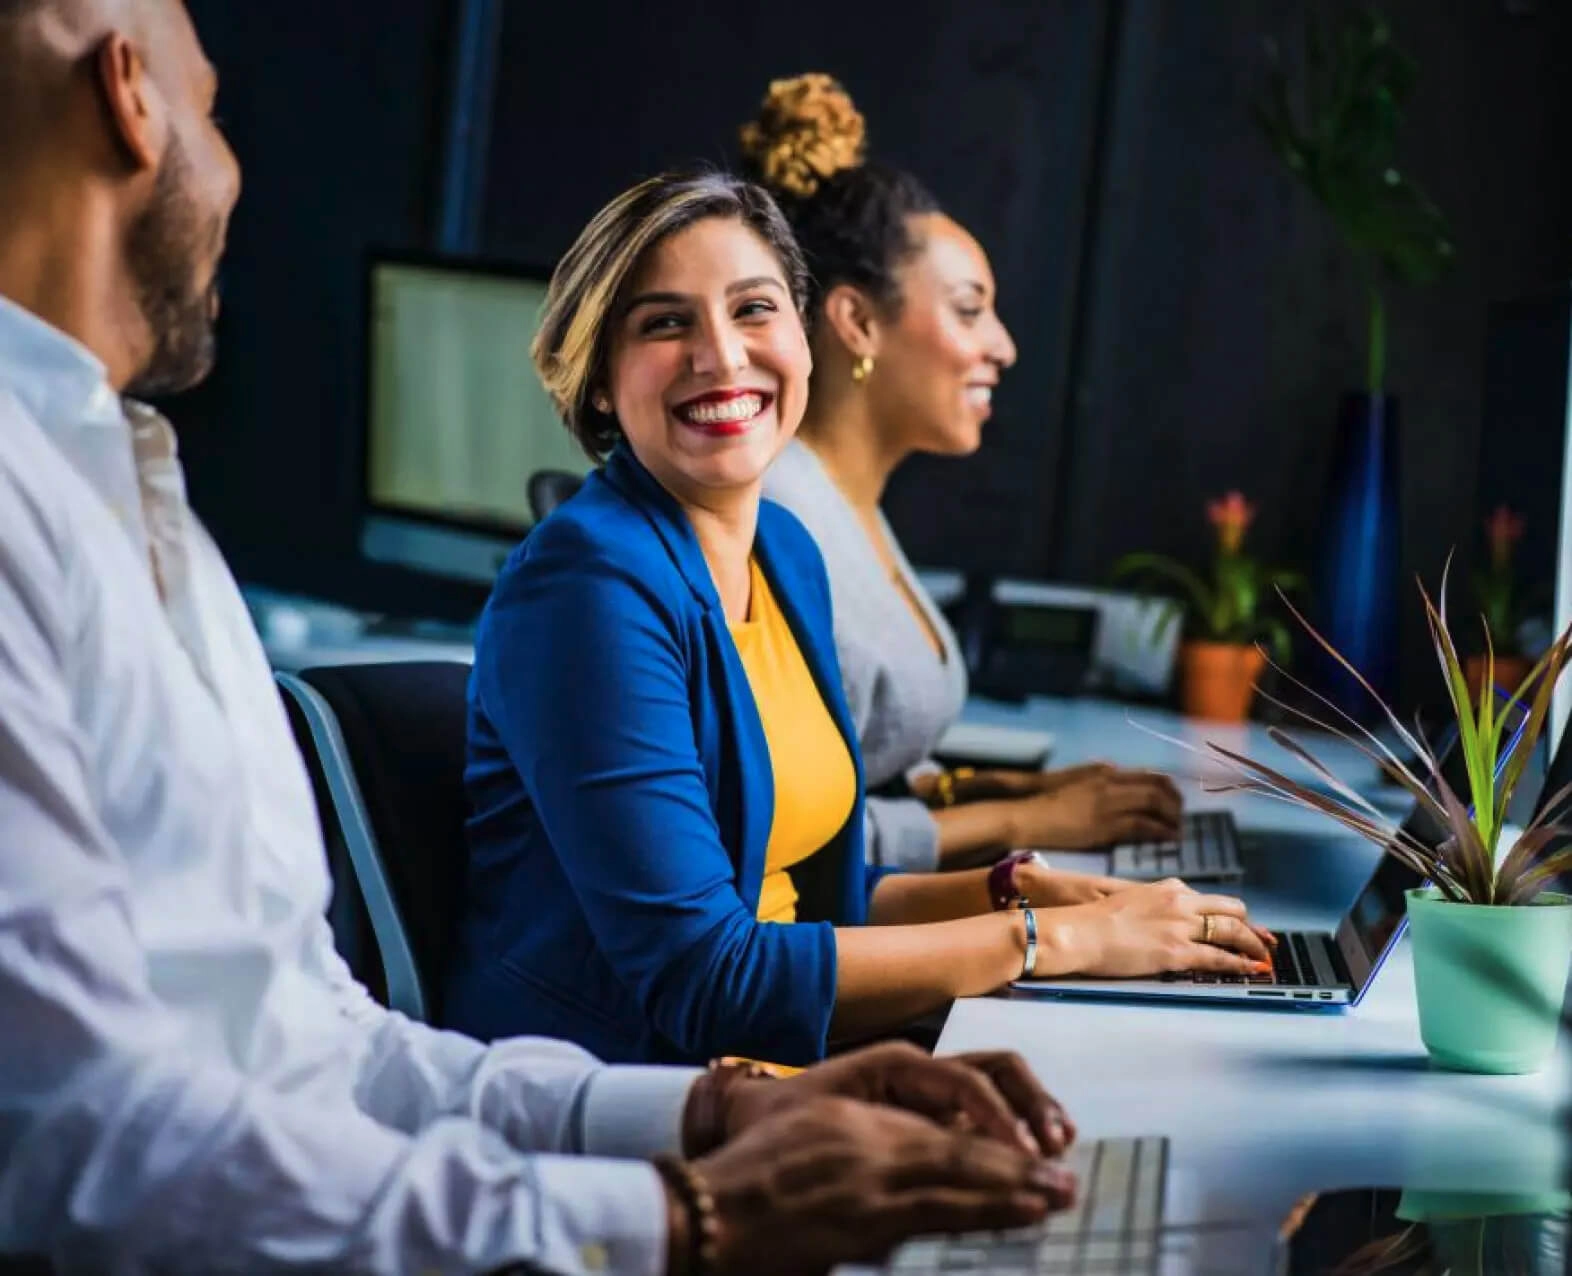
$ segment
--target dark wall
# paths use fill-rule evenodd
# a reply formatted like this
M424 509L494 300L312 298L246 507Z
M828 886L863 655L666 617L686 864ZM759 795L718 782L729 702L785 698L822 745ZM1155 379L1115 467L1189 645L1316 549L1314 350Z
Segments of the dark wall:
M875 151L920 173L990 251L1023 359L1002 387L983 451L972 460L914 464L891 491L892 515L918 560L1100 579L1117 553L1137 547L1204 553L1203 498L1237 485L1263 507L1256 541L1263 554L1304 561L1314 538L1337 395L1363 375L1363 296L1327 220L1280 171L1248 120L1266 33L1293 38L1308 0L924 1L903 7L810 0L795 7L585 0L561 7L506 0L482 246L531 263L550 262L599 203L638 175L694 158L725 162L770 77L823 68L843 78L868 116ZM196 501L242 569L255 577L389 607L469 599L410 590L407 576L361 565L355 553L361 252L368 243L425 245L433 221L451 6L438 0L397 0L369 11L349 0L260 8L194 0L193 11L225 78L224 108L249 181L233 235L221 373L182 408ZM1572 64L1572 16L1562 4L1514 18L1498 0L1394 0L1386 8L1421 72L1400 155L1454 222L1458 266L1441 285L1392 295L1391 387L1404 401L1404 537L1410 569L1434 570L1449 545L1472 538L1486 301L1572 276L1572 112L1564 67Z
M812 70L829 71L847 85L868 118L872 151L889 161L913 169L988 248L1002 285L1001 310L1029 353L1000 389L985 452L969 464L914 465L891 497L892 511L919 562L989 562L1021 572L1038 568L1037 530L1052 513L1063 401L1091 163L1112 7L1098 0L988 0L984 3L920 0L902 6L894 23L889 6L805 0L788 12L776 5L630 4L625 0L582 0L574 5L511 7L505 24L488 197L487 248L530 260L549 261L562 252L596 208L636 177L693 161L734 162L739 125L753 117L770 79ZM944 490L943 513L935 518L932 488Z
M449 40L449 6L441 0L384 0L373 8L348 0L319 0L303 5L236 5L225 0L190 0L189 6L220 77L220 115L243 167L245 187L232 223L225 267L219 365L207 386L170 407L181 432L195 502L242 577L375 607L431 597L437 606L473 606L473 597L363 562L358 556L361 264L368 245L424 245L434 213Z
M1072 577L1095 578L1123 551L1159 544L1202 556L1209 533L1199 510L1203 495L1240 486L1262 507L1255 540L1261 551L1304 565L1312 561L1339 390L1360 388L1365 368L1364 285L1326 217L1285 174L1249 124L1249 105L1260 84L1262 34L1273 33L1293 52L1302 34L1303 4L1221 0L1191 6L1164 0L1128 0L1109 126L1109 153L1076 409L1068 425L1070 490L1053 560ZM1431 675L1412 575L1438 576L1449 548L1471 550L1478 534L1474 506L1488 303L1572 275L1572 109L1565 70L1572 54L1572 11L1554 4L1529 21L1483 0L1395 0L1383 7L1420 74L1398 150L1401 163L1451 219L1457 251L1456 267L1436 285L1389 292L1389 390L1401 400L1406 699Z

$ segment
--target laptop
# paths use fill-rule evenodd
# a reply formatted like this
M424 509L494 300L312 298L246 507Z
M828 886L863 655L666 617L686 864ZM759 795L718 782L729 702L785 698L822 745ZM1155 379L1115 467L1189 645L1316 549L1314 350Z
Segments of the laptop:
M1195 1001L1321 1009L1359 1004L1406 923L1406 891L1424 886L1423 875L1389 852L1383 854L1371 876L1334 932L1291 931L1279 933L1272 973L1251 976L1179 971L1144 979L1061 978L1016 980L1010 987L1034 995ZM1425 808L1415 801L1402 828L1426 846L1434 846L1444 834ZM1454 737L1442 754L1440 771L1453 792L1468 793L1467 771ZM1502 750L1497 763L1498 775L1517 743L1522 726Z
M1545 773L1542 786L1536 799L1531 819L1537 820L1546 815L1546 809L1568 786L1572 786L1572 719L1563 728L1559 745L1554 754ZM1548 858L1565 849L1572 839L1563 835L1555 838L1540 851L1540 858ZM1553 816L1552 822L1563 826L1572 825L1572 804L1562 800ZM1568 891L1569 883L1564 877L1559 883L1552 884L1552 890Z
M1177 876L1188 881L1231 881L1243 877L1237 827L1229 811L1191 812L1183 816L1177 840L1119 844L1111 849L1109 872L1112 876L1140 881L1154 881Z
M1093 1273L1157 1276L1162 1255L1164 1210L1169 1144L1163 1137L1092 1140L1072 1146L1063 1161L1078 1177L1076 1204L1028 1228L1004 1232L930 1237L911 1241L898 1248L881 1270L891 1276L937 1276L941 1273L987 1273L993 1276L1089 1276Z

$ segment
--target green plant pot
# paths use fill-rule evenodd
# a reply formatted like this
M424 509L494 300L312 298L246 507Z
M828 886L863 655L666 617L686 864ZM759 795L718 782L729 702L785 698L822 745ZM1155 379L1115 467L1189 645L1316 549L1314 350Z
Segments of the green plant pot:
M1544 1068L1555 1048L1572 949L1572 897L1546 892L1536 904L1520 907L1486 906L1448 902L1432 888L1407 892L1407 912L1410 928L1421 1035L1432 1060L1444 1068L1477 1073L1528 1073Z

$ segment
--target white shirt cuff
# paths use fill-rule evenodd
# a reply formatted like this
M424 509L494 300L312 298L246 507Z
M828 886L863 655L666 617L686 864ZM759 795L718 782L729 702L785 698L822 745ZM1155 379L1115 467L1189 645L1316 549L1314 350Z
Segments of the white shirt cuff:
M577 1273L612 1273L616 1276L662 1276L666 1269L667 1211L665 1191L658 1173L650 1165L629 1161L611 1161L569 1156L545 1155L530 1158L538 1199L551 1205L540 1217L543 1224L557 1234L542 1237L541 1255L554 1256L556 1261L576 1253L577 1263L565 1269Z
M587 1155L643 1159L661 1154L680 1155L683 1119L690 1090L701 1072L695 1069L635 1066L601 1068L588 1082L582 1105L583 1150Z

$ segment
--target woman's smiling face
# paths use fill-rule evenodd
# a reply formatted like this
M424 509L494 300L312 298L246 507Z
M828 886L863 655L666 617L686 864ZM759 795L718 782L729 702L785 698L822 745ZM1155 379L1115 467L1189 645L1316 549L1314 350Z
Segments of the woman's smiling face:
M992 412L992 394L1001 376L1016 360L1016 347L995 309L995 284L988 258L972 235L942 213L913 217L911 229L920 249L897 272L901 300L897 320L883 328L875 371L867 383L875 418L891 437L901 438L912 450L943 454L969 454L980 446L983 426Z
M636 273L614 320L605 399L639 461L681 502L705 504L716 497L759 487L763 474L795 432L805 409L811 360L806 336L782 264L768 244L739 219L711 216L658 242Z

